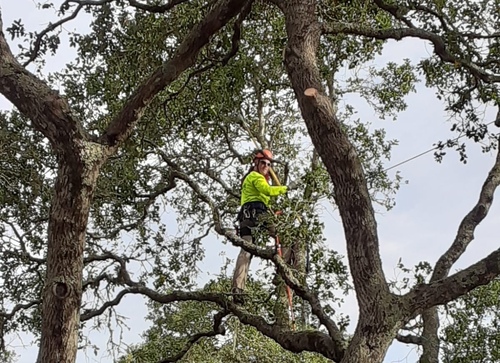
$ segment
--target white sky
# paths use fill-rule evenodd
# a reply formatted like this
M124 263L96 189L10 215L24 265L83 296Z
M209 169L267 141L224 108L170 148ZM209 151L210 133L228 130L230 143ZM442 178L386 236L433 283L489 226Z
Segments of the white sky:
M378 220L381 254L387 279L395 279L397 273L395 267L400 257L407 267L412 267L417 263L425 260L433 264L452 242L461 219L470 210L477 200L480 188L494 160L494 155L481 153L479 145L470 145L468 152L469 159L466 165L459 162L457 153L449 152L443 163L437 164L430 153L397 168L410 183L403 185L396 198L397 204L393 210L378 214ZM409 109L399 115L398 122L380 121L369 108L358 103L359 117L364 121L371 121L375 127L385 127L388 139L399 139L399 145L393 151L393 161L387 164L388 167L428 149L437 141L455 137L449 131L450 126L442 104L436 100L433 92L419 85L417 94L412 94L408 99ZM497 229L500 212L498 205L494 204L487 218L476 231L475 240L452 271L468 266L498 248ZM40 28L47 24L32 0L0 0L5 29L13 20L21 18L30 29ZM141 341L140 334L148 327L144 317L145 309L143 300L138 297L128 296L123 299L119 309L120 313L129 317L130 331L123 332L124 342L137 343ZM398 43L391 43L377 62L394 61L410 58L414 61L429 54L433 49L421 41L408 40ZM206 243L206 258L200 268L209 273L218 273L223 261L222 253L233 259L239 250L235 247L223 244L214 239ZM333 248L345 255L345 244L339 215L325 213L326 238ZM78 353L77 362L113 362L112 358L105 354L107 335L91 332L90 336L102 349L96 358L91 351ZM418 359L413 346L393 343L384 362L414 362ZM21 347L18 339L12 341L19 356L18 363L31 363L36 359L37 347ZM74 56L73 50L63 50L48 62L47 71L57 70ZM355 322L357 312L354 297L350 296L342 311L351 315L351 321ZM494 119L495 110L488 109L484 121L489 122ZM0 108L10 108L9 103L0 96ZM65 26L70 30L82 21ZM29 338L24 337L24 343L29 345Z

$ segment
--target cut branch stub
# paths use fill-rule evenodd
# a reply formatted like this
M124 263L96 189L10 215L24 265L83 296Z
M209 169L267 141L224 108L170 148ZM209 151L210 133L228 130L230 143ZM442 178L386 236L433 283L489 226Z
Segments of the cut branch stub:
M313 88L308 88L304 91L304 95L308 97L312 97L316 98L318 96L318 92L317 89Z

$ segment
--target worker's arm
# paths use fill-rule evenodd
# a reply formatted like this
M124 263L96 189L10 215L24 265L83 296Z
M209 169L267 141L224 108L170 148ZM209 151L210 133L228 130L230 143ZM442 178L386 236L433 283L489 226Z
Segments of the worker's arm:
M249 177L253 178L251 180L252 183L259 192L265 195L272 196L276 196L287 193L287 186L273 186L269 185L264 176L258 173L251 173L254 174Z

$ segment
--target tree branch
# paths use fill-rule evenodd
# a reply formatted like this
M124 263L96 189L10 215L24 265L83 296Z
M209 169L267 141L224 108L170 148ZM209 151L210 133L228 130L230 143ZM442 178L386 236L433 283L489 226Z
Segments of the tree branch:
M222 325L222 319L229 314L229 311L224 310L217 313L214 317L214 322L212 330L207 332L195 334L188 339L188 342L180 352L176 355L172 357L164 359L159 363L165 363L176 362L180 360L189 350L197 341L204 337L213 337L220 334L223 335L225 334L225 329Z
M224 56L221 59L212 61L208 64L193 71L188 74L186 80L183 84L177 91L170 94L168 96L163 103L163 110L165 114L166 119L168 119L168 108L167 106L169 102L180 94L188 85L194 77L211 69L215 67L217 63L218 63L224 66L228 63L230 59L236 55L238 50L241 36L241 27L243 22L250 12L254 0L251 0L245 4L233 26L233 34L231 42L231 48L229 52Z
M38 56L43 39L48 33L53 31L58 27L71 20L75 19L78 14L83 7L83 5L79 5L72 14L65 18L61 19L53 24L49 24L40 34L37 34L36 39L33 46L28 55L28 59L21 65L26 68L31 62L35 60Z
M438 260L431 276L430 283L438 281L447 277L452 266L465 251L469 244L474 238L474 232L476 228L487 215L490 208L493 202L493 196L500 182L500 150L497 150L497 156L495 162L488 175L480 191L479 199L476 204L472 209L463 219L458 229L455 239L450 247ZM421 361L437 362L439 359L439 339L438 335L439 323L439 315L436 307L432 307L422 313L423 327L422 337L423 355Z
M376 316L383 313L388 300L392 299L382 266L379 249L379 242L375 214L362 165L354 145L350 141L337 117L331 99L323 93L322 77L317 66L317 56L322 28L317 19L315 0L300 1L300 13L297 9L298 1L285 1L282 8L285 15L288 41L284 54L284 63L309 134L314 145L329 174L334 187L334 196L340 212L345 233L349 263L356 291L360 314L360 321L369 322ZM362 325L358 325L358 329L363 329Z
M11 228L18 240L21 248L21 256L26 258L32 262L34 262L40 265L40 264L44 264L47 260L44 258L39 258L34 256L29 253L26 247L26 244L24 240L24 235L21 235L14 224L8 220L5 220L4 223L6 223Z
M0 12L0 92L22 113L32 121L34 127L49 139L55 151L59 153L63 150L70 150L67 154L77 159L79 152L73 152L75 148L81 150L83 145L76 145L75 140L84 141L90 139L81 124L74 116L67 101L45 83L28 71L15 59L5 38ZM78 160L73 163L78 164Z
M400 40L407 37L419 38L430 41L434 46L434 53L444 62L459 65L465 68L475 77L487 83L496 83L500 82L500 75L490 73L471 62L459 58L451 54L447 50L446 43L443 38L436 34L422 29L412 28L377 29L357 24L343 23L323 24L323 34L346 34L359 35L382 40L391 39Z
M85 321L100 315L107 309L120 303L123 297L129 294L142 294L159 303L169 303L177 301L204 301L216 303L226 311L230 311L243 323L253 326L265 335L274 340L284 348L293 352L310 351L316 351L336 361L340 361L344 353L344 349L337 344L332 344L332 338L324 333L307 331L305 332L292 332L276 325L270 325L262 317L252 315L241 310L239 306L228 300L226 294L203 292L186 292L180 291L167 294L161 294L139 283L132 281L129 274L126 269L126 261L122 258L111 253L100 258L111 258L120 263L118 277L113 280L120 280L128 287L118 293L114 299L106 302L98 309L85 312L81 315L80 321ZM255 252L257 248L252 244L242 239L239 239L251 250ZM274 253L269 252L269 255L275 255L284 264L283 260Z
M396 338L399 342L407 344L422 345L422 337L414 335L405 335L397 334Z
M101 142L110 145L112 151L124 140L128 137L133 127L137 122L145 109L156 95L167 86L177 79L179 75L194 64L200 51L209 41L211 36L221 29L230 20L239 13L244 6L251 0L223 0L213 7L198 25L194 26L187 36L184 39L171 59L159 68L144 82L139 87L129 98L122 109L109 124L105 132L100 138Z
M98 287L101 281L105 280L106 281L110 282L114 282L116 279L107 273L102 273L94 278L86 280L82 282L82 291L84 291L90 286L94 287Z
M142 3L136 0L128 0L129 5L132 7L153 13L164 13L170 10L176 6L190 0L173 0L163 5L151 5ZM98 6L113 2L113 0L67 0L66 3L75 3L84 6L82 5Z
M430 282L445 278L448 274L452 266L465 251L470 242L474 239L474 232L476 228L482 221L486 217L493 202L494 194L497 188L500 184L500 148L497 152L496 160L487 177L481 189L478 201L472 209L463 219L458 229L455 239L450 247L438 260L435 267Z
M22 310L26 310L36 305L41 304L41 300L37 299L24 304L19 304L15 305L11 311L9 312L0 311L0 317L2 317L6 319L11 319L18 311Z
M456 273L446 278L427 284L422 284L418 285L403 297L406 304L409 317L412 318L422 313L422 311L437 305L442 305L460 297L477 287L488 284L500 274L500 248L489 255L466 269Z
M380 8L384 10L406 25L411 28L414 28L414 25L409 20L404 17L409 10L408 8L392 4L385 3L383 0L374 0L374 3Z
M259 331L266 336L272 339L282 346L283 348L295 353L299 353L305 351L314 351L336 362L340 362L344 354L344 350L339 350L337 346L332 341L330 336L318 331L304 331L296 332L288 330L284 330L276 325L270 325L265 322L264 318L239 311L235 312L232 313L237 316L242 323L255 327Z
M264 250L245 240L239 237L232 231L222 229L217 232L229 239L233 244L258 257L272 261L275 265L280 275L288 286L293 289L296 294L310 304L312 313L316 315L321 323L326 327L329 334L335 344L335 350L336 348L341 356L346 344L346 343L339 329L333 320L326 314L316 293L311 291L305 287L294 277L292 268L290 268L283 258L278 255L273 249Z
M242 323L253 326L263 334L274 340L284 348L293 352L297 353L305 351L317 352L335 361L339 362L342 356L343 352L337 350L330 337L327 335L318 331L308 331L294 332L286 330L279 326L269 324L260 316L253 315L246 312L227 298L226 294L199 291L191 292L178 291L167 294L161 294L142 285L129 281L132 285L118 293L114 299L105 303L102 307L94 311L88 312L82 314L80 320L85 321L101 314L108 308L119 304L122 298L128 294L140 294L148 297L156 302L164 304L181 301L202 301L215 303L236 316Z

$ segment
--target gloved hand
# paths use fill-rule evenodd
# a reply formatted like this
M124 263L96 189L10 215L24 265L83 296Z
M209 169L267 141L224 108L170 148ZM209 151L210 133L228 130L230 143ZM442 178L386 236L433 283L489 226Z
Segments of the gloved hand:
M287 186L288 190L295 190L299 188L297 187L299 187L301 183L300 179L296 179L298 180L291 181Z

